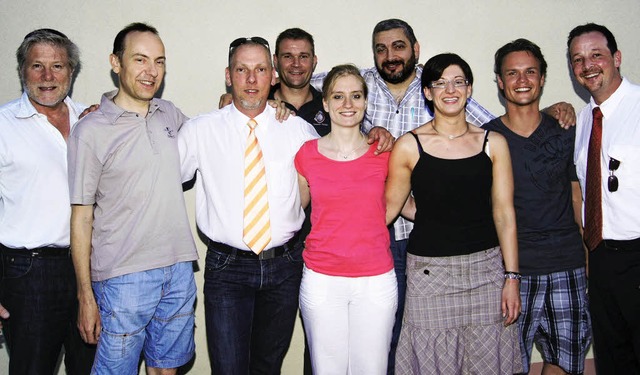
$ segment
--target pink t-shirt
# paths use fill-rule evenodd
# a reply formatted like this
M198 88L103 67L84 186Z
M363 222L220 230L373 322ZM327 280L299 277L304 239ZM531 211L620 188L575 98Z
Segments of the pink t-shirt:
M299 173L307 179L310 187L312 212L311 217L312 230L306 239L306 245L303 255L306 266L314 271L329 275L354 277L379 275L389 271L394 267L389 245L389 233L385 223L386 206L384 192L385 181L387 177L389 152L374 156L376 144L370 146L364 155L352 161L335 161L324 156L318 152L318 139L306 142L300 149L295 158L295 165Z

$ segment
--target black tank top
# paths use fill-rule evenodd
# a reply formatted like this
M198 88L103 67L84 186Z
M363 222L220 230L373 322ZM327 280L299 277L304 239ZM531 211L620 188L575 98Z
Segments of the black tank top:
M460 159L441 159L428 154L423 149L416 134L411 132L417 142L420 156L411 175L411 185L416 204L415 224L409 238L408 252L414 255L436 257L465 255L497 246L498 240L492 214L491 192L492 184L492 161L485 151L489 132L486 131L481 152L471 157Z

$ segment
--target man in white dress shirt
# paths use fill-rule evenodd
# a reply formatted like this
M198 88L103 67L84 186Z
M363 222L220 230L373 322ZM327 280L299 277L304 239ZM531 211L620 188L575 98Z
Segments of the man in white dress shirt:
M578 114L574 160L583 195L584 207L583 216L584 240L589 250L589 294L596 368L598 374L640 374L640 215L640 106L640 87L622 77L620 71L622 57L613 34L604 26L591 23L573 28L568 37L569 59L575 78L591 95L590 103Z
M218 374L279 374L283 359L289 346L295 323L302 270L301 248L295 249L296 235L304 219L293 158L304 141L319 137L313 127L302 119L293 116L280 124L275 118L275 109L266 105L270 88L275 79L268 42L260 37L236 39L230 46L226 82L232 92L232 105L195 118L186 123L178 134L183 180L188 182L196 173L196 219L199 229L209 239L206 259L204 295L207 338L212 372ZM265 217L269 224L265 227L266 237L257 249L247 238L245 198L245 151L253 136L262 152L265 176L268 206Z

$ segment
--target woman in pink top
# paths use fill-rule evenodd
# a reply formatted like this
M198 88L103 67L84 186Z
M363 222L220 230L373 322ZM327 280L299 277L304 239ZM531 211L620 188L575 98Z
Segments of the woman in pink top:
M340 65L333 68L326 77L323 88L323 104L331 119L331 132L322 138L305 143L296 155L295 164L298 171L303 205L312 204L311 222L313 227L306 240L303 254L305 265L300 292L300 307L310 348L314 374L385 374L395 312L397 307L397 284L389 247L389 234L385 222L386 206L384 194L384 185L387 175L389 153L375 155L376 144L368 145L366 136L359 130L367 105L367 87L357 68L352 65Z

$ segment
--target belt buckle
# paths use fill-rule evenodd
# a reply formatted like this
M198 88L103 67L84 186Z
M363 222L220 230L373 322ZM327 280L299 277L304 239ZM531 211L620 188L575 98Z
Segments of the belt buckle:
M272 248L264 250L258 254L258 259L261 260L266 260L275 258L275 248Z

